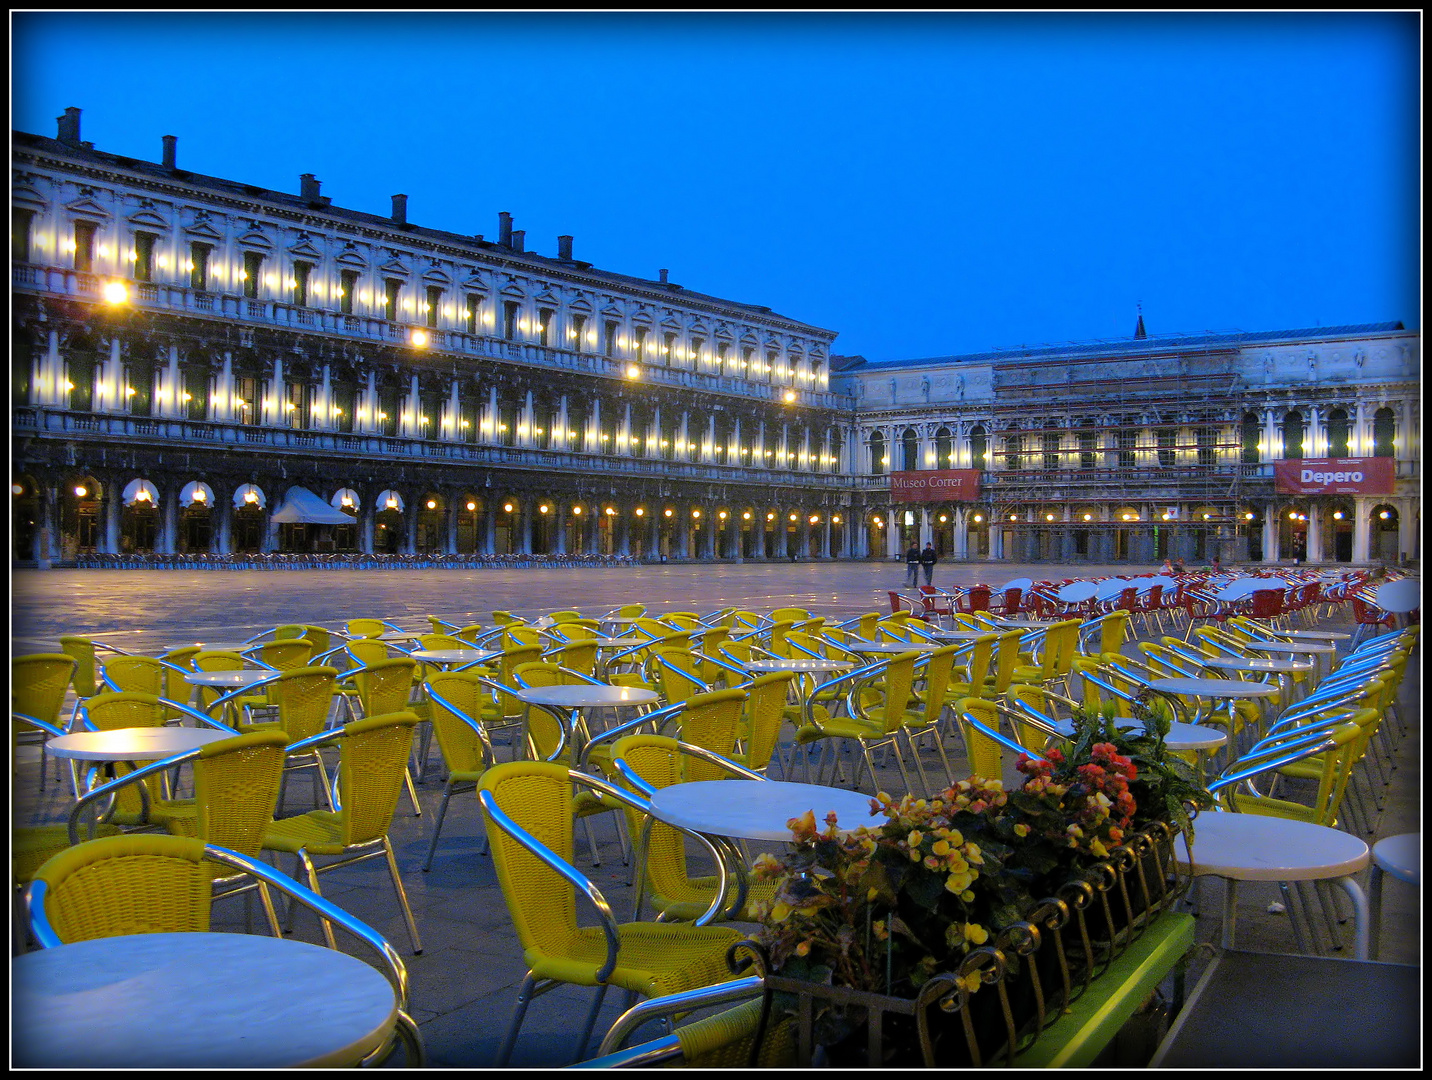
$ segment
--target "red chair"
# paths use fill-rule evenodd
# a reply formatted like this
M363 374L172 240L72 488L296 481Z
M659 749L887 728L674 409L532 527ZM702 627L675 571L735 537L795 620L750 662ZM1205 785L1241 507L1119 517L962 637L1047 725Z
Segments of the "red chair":
M1283 591L1279 589L1259 589L1252 592L1251 597L1251 609L1248 614L1253 618L1270 620L1275 623L1284 618L1287 610L1284 603Z
M1395 613L1385 611L1373 604L1369 603L1354 593L1350 597L1355 627L1354 638L1350 645L1355 649L1362 641L1365 631L1372 627L1396 628L1396 617Z
M920 601L923 607L922 616L926 621L933 622L938 625L941 617L952 617L955 607L955 598L948 593L929 585L922 585L918 587Z
M992 613L1005 615L1007 617L1012 618L1018 615L1020 610L1020 604L1023 590L1017 586L1004 591L1003 599L996 604L992 603L989 609Z
M968 588L958 602L957 611L962 614L971 614L975 612L988 612L990 609L991 587L982 583Z
M924 607L920 601L905 596L895 591L888 591L892 614L897 614L904 612L925 620Z

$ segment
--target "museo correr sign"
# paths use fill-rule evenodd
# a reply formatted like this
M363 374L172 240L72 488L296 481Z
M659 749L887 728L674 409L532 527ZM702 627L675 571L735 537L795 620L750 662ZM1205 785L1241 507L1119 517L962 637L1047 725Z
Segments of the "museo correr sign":
M980 470L969 469L965 470L932 470L891 472L891 496L893 502L924 502L973 501L978 497Z
M1337 494L1385 495L1393 493L1395 484L1394 460L1389 457L1347 459L1287 459L1274 462L1275 489L1278 494L1307 495Z

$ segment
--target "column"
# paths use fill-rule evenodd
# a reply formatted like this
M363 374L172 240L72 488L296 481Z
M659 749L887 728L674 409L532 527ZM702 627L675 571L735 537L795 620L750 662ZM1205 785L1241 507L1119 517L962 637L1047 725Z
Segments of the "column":
M922 549L928 543L933 543L933 515L930 507L921 507L919 513L920 529L919 544Z
M682 559L689 557L691 524L690 508L678 505L675 509L673 515L675 528L674 547L673 556ZM682 436L684 442L685 421L683 413Z
M483 515L483 536L482 545L479 550L481 554L494 554L496 550L496 522L498 509L493 503L491 499L485 499Z
M374 554L375 508L371 497L360 497L359 526L359 545L361 553L370 555Z
M886 509L886 558L893 559L900 557L903 553L900 543L901 531L903 527L903 511L892 505Z
M752 525L753 535L752 554L754 558L763 560L766 556L766 524L763 515L758 507L753 513Z
M802 511L798 524L797 535L797 553L799 558L804 559L809 558L810 548L810 526L809 515Z
M832 533L834 527L828 512L822 523L820 538L820 547L819 554L821 558L830 559L832 554Z
M232 551L232 499L220 490L216 494L213 514L215 526L212 550L219 555L229 555Z
M1306 547L1306 562L1311 563L1317 563L1323 561L1324 557L1323 550L1322 515L1320 506L1315 501L1310 504L1307 512Z
M660 542L661 518L659 512L650 508L647 516L648 522L647 542L645 553L645 558L658 563L661 555Z
M567 554L567 527L568 509L560 503L556 498L549 505L551 512L548 516L551 522L553 535L549 553L560 555ZM574 526L578 534L578 542L573 545L574 550L580 550L580 522Z
M104 534L101 550L109 554L118 554L120 550L121 536L122 489L118 480L105 480L103 484L103 491L101 503L104 525Z
M707 560L714 560L716 556L716 536L718 529L719 521L709 507L702 509L701 527L700 531L702 539L700 557Z
M1263 526L1263 563L1276 563L1280 559L1279 538L1279 528L1280 524L1276 507L1270 504L1265 508Z
M631 506L619 506L619 512L614 521L615 530L614 541L616 555L625 557L630 555L630 532Z
M1366 563L1370 561L1370 538L1371 526L1370 517L1372 500L1360 497L1354 499L1352 563Z
M532 497L524 495L517 500L517 533L516 554L530 555L532 551L532 520L535 510Z
M1399 559L1417 559L1419 555L1419 537L1418 518L1419 510L1418 501L1414 499L1400 499L1397 503L1399 518Z
M457 540L459 498L456 494L447 497L447 525L444 549L444 554L451 555L457 554Z

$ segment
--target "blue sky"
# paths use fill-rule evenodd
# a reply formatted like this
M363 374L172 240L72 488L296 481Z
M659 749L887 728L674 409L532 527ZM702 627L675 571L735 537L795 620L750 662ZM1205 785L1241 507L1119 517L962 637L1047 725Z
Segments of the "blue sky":
M607 270L671 281L840 332L834 351L879 360L976 352L996 346L1131 337L1140 303L1150 333L1285 329L1395 320L1420 328L1420 23L1418 14L1123 15L965 14L171 13L12 13L12 127L51 136L65 106L82 108L82 138L109 152L158 161L162 134L178 136L179 167L296 193L300 173L314 173L337 205L386 215L392 193L407 193L409 221L494 238L499 211L511 211L531 250L555 255L558 234L575 235L574 255Z

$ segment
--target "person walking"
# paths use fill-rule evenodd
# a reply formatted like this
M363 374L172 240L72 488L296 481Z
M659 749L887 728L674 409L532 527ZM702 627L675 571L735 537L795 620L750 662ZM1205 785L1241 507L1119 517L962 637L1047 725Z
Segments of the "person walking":
M938 560L938 556L932 544L927 542L923 551L919 553L919 564L923 569L926 586L932 585L933 570Z
M912 543L906 553L906 564L907 572L905 586L912 588L917 586L921 555L920 549L916 543Z

